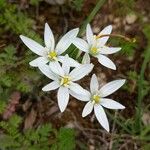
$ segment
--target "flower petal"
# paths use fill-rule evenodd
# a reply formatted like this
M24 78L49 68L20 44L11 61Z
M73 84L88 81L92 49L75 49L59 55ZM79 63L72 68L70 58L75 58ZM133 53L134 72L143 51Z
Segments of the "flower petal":
M92 102L90 100L85 106L82 113L82 117L85 117L92 112L94 106Z
M91 95L88 91L83 94L85 95L78 94L74 92L71 90L69 91L70 95L71 95L77 99L83 101L89 101L91 96Z
M36 67L40 64L46 64L49 60L45 57L39 57L35 59L29 63L31 66Z
M41 64L43 65L38 65L38 67L42 73L48 77L49 78L53 80L58 81L58 76L52 72L49 66L47 65L45 65Z
M99 54L100 55L96 56L98 59L99 63L106 67L111 69L116 70L116 67L114 63L107 57L103 55Z
M112 54L117 52L121 50L121 48L119 47L109 47L103 46L105 47L100 48L100 54Z
M31 51L40 56L45 56L46 54L45 48L38 43L31 39L25 36L21 35L20 36L21 39L24 43Z
M86 52L90 51L89 50L89 46L88 43L84 40L80 38L75 38L72 43L80 50Z
M90 24L87 24L86 31L86 37L89 44L90 45L92 45L94 40L94 38L92 30Z
M105 98L101 98L100 103L100 104L106 108L111 109L124 109L125 107L121 104L111 99Z
M72 82L69 87L70 91L72 91L76 94L78 94L82 96L86 96L84 97L88 96L89 98L88 94L89 96L89 92L81 87L79 84L75 83Z
M41 89L44 91L49 91L54 90L58 88L60 86L58 82L54 81L48 84Z
M112 30L112 25L110 25L106 27L97 35L99 36L104 35L111 34ZM103 46L104 45L105 45L109 38L109 36L105 36L107 37L102 37L98 39L98 44Z
M95 115L98 121L104 129L106 129L109 133L109 125L107 117L104 110L101 105L97 104L98 105L94 105L94 109Z
M64 56L60 56L59 58L59 62L61 58L62 65L62 69L64 70L65 75L68 75L70 71L70 65L68 61L69 56L68 55Z
M64 72L62 68L58 62L56 61L51 61L49 64L51 70L56 74L60 76L64 76Z
M45 23L44 36L44 41L47 48L51 50L54 50L55 43L54 36L51 29L50 28L48 24L49 23Z
M119 89L125 82L125 80L123 79L119 79L121 80L115 80L110 82L106 84L101 88L100 88L99 92L100 90L101 97L105 97L113 93Z
M91 72L94 66L93 64L84 64L82 65L81 65L78 67L74 69L70 72L70 75L72 79L72 81L76 81L82 78Z
M66 54L65 56L58 56L59 61L62 63L66 63L71 67L77 67L81 65L82 64L80 64L72 58L67 55L67 56L66 58Z
M57 94L58 104L59 107L61 112L65 112L64 111L66 108L69 101L69 93L68 88L64 87L60 87Z
M99 85L98 80L95 74L93 74L91 80L90 85L90 89L91 93L96 92L94 91L98 91Z
M82 64L90 64L90 57L88 53L85 53L82 60Z
M72 41L72 39L74 39L77 35L79 31L79 28L74 28L76 29L73 29L66 33L60 40L56 46L56 50L58 54L62 54L65 50L67 50L70 45L71 45Z

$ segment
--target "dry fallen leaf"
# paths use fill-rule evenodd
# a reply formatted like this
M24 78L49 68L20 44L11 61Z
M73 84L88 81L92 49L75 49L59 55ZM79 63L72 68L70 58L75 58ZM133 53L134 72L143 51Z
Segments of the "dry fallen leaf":
M24 129L27 129L32 128L37 116L37 113L34 109L33 107L30 113L29 113L25 120L24 125Z

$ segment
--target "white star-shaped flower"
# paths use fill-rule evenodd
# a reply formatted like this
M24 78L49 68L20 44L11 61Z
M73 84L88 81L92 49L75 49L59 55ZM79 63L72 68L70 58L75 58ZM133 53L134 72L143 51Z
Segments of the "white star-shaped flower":
M86 28L86 37L87 41L84 40L80 38L75 38L73 42L73 43L76 47L82 51L91 55L92 56L97 58L100 64L101 64L106 67L111 69L116 70L116 67L114 63L106 56L104 55L111 54L118 52L118 51L122 49L119 47L110 47L106 46L106 42L108 41L109 37L108 35L110 34L112 30L112 26L110 25L104 28L98 35L94 35L92 31L91 26L88 24ZM103 36L106 35L105 37ZM86 57L89 59L87 56Z
M62 63L62 68L58 62L56 62L52 66L50 62L50 66L46 65L40 65L39 68L43 74L44 74L49 78L53 80L53 81L42 88L43 91L50 91L59 88L57 93L58 105L60 109L61 112L63 112L66 108L69 101L69 95L70 93L73 97L74 92L76 94L83 95L87 95L87 91L82 88L79 84L75 83L74 82L82 78L89 73L90 73L93 68L93 64L85 64L75 68L70 72L70 66L66 63Z
M65 58L65 57L61 55L61 54L65 52L67 48L71 45L72 41L72 39L76 37L79 31L79 28L73 29L66 33L59 41L55 47L55 43L54 36L52 32L52 31L47 23L45 23L44 38L45 47L41 45L35 41L25 36L21 35L20 36L21 39L28 48L33 52L38 55L39 55L39 57L29 63L30 65L34 67L38 67L38 65L42 63L43 64L54 62L63 62ZM70 65L74 67L79 66L79 63L75 61L75 60L69 57L68 56L67 60Z
M113 93L121 87L125 82L125 79L115 80L106 84L99 89L99 84L96 75L94 74L91 79L90 86L90 92L87 91L86 93L87 95L85 96L77 94L74 94L74 97L83 101L88 101L84 108L82 113L82 117L84 117L91 113L94 107L94 112L97 119L103 128L107 130L109 133L109 125L107 117L103 108L104 107L110 109L124 109L125 107L119 103L111 99L105 97Z

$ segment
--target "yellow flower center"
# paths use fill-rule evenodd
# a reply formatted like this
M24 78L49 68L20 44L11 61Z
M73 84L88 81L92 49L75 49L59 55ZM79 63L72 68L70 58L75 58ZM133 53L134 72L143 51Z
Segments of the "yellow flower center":
M50 53L49 51L48 58L51 60L56 60L57 58L57 53L55 51L51 51Z
M95 94L95 95L92 96L92 102L96 103L97 105L100 101L100 96Z
M62 85L66 87L69 86L70 82L71 82L71 78L69 76L65 76L63 77L62 77L60 81L60 85Z
M94 46L95 47L91 47L90 52L92 55L96 55L98 52L98 48Z

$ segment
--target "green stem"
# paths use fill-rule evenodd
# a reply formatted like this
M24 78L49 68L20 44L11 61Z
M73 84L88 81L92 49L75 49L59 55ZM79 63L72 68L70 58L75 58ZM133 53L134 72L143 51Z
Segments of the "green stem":
M92 20L99 10L103 5L106 0L98 0L94 8L87 18L83 23L80 29L79 36L81 36L85 31L87 24L92 21ZM75 58L77 56L73 56L74 52L76 55L78 53L78 49L75 47L73 46L69 48L67 52L68 53L72 54L70 56Z
M140 133L141 133L141 125L142 109L142 101L144 96L143 95L143 87L144 75L147 64L149 62L150 58L150 43L149 43L146 51L144 55L144 59L142 64L139 78L138 85L138 93L137 108L138 108L136 118L137 127L138 128Z
M84 32L87 24L92 21L92 20L99 10L103 5L106 0L98 0L94 8L87 18L83 23L80 30L79 35L82 35Z

